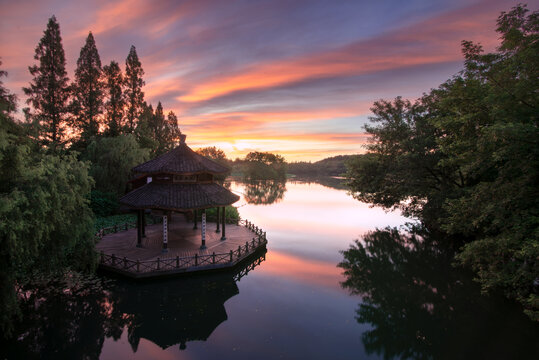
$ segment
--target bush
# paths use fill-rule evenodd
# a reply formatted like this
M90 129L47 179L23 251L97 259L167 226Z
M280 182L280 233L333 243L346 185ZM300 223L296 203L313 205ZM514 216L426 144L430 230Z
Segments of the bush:
M90 196L90 207L96 217L99 218L108 216L116 214L119 210L119 206L117 194L108 192L108 193L96 190L92 190Z

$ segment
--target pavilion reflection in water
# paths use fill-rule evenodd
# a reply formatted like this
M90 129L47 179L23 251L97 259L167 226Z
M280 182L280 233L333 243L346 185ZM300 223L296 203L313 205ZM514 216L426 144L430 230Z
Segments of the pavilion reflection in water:
M128 340L134 352L137 351L141 338L146 339L165 349L178 344L181 350L185 349L188 341L206 341L217 327L228 319L224 303L240 292L235 283L265 260L265 248L250 261L234 271L211 276L205 276L168 281L154 281L145 284L128 282L120 283L115 290L118 296L115 300L115 311L127 315L130 319L127 326Z
M14 337L10 341L0 336L0 359L99 359L107 342L118 342L125 331L134 353L138 349L141 339L146 339L165 349L175 345L184 350L189 341L206 341L216 328L228 318L224 304L229 299L239 294L237 282L265 260L266 250L262 248L235 268L222 272L192 277L148 282L137 282L121 279L115 281L106 278L92 277L86 280L77 281L78 285L67 288L67 282L55 287L48 283L29 292L26 300L21 303L21 311L28 316L14 324ZM130 354L124 351L119 358L131 358Z

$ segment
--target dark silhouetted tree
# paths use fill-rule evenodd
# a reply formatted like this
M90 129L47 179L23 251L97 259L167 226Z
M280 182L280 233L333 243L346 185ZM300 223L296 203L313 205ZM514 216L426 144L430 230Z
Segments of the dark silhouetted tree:
M166 147L165 147L167 151L174 148L181 134L181 132L178 123L178 119L174 112L170 111L167 116L166 126L167 130L167 143Z
M124 109L126 102L123 90L124 82L124 78L120 68L117 62L111 61L110 65L103 66L103 71L105 79L106 98L105 107L105 123L107 127L106 134L110 136L119 136L123 131L123 125Z
M31 105L33 109L26 112L38 130L38 136L43 143L53 149L63 146L66 122L69 116L69 109L68 105L71 92L65 67L66 63L59 25L56 19L53 15L49 20L47 27L35 50L34 59L40 63L29 67L29 71L33 77L29 87L22 88L28 97L27 103Z
M151 125L154 116L153 105L148 105L145 101L143 104L142 111L139 117L139 120L136 125L135 132L136 138L141 148L150 149L153 154L154 149L157 149L158 145L156 141L153 136L153 131Z
M72 103L72 107L74 116L73 123L74 127L81 132L81 142L86 144L97 136L99 132L100 116L103 112L104 85L102 79L102 73L101 62L94 38L91 31L86 40L85 46L81 49L75 73L75 81L73 85L74 98Z
M144 100L144 93L142 92L142 88L145 84L142 78L144 74L143 70L134 46L131 46L129 54L126 60L125 83L125 93L127 105L126 114L125 112L128 132L133 132L136 127L136 121L143 110Z

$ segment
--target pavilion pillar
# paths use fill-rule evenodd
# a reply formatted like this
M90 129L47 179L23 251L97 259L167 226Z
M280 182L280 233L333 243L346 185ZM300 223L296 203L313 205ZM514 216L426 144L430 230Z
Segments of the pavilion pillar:
M195 210L197 209L193 210L194 218L194 224L193 229L196 230L197 228L197 210Z
M163 243L162 252L168 252L168 215L164 215L163 218Z
M201 229L201 235L202 243L200 249L206 249L206 213L205 209L202 210Z
M217 207L216 210L217 210L216 225L216 233L219 233L220 231L220 207Z
M146 221L145 214L145 210L141 210L141 235L144 239L146 236L145 231Z
M222 234L221 239L222 241L226 240L226 236L225 231L226 231L225 227L226 223L226 207L223 207L222 212Z
M137 247L142 247L141 241L142 239L142 221L141 210L137 210Z

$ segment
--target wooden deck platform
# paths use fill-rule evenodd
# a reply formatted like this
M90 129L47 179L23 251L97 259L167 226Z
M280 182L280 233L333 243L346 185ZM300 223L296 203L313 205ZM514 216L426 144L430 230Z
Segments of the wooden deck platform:
M128 230L104 235L96 246L99 256L99 268L112 271L134 278L141 278L159 276L167 276L182 273L215 270L233 267L261 249L265 249L267 241L265 232L246 220L241 220L238 225L226 223L226 240L221 240L221 233L216 233L216 223L208 222L206 226L206 248L201 250L201 223L198 224L198 229L193 229L193 223L188 221L180 214L175 214L168 224L168 251L163 253L163 241L162 224L146 225L146 236L142 240L142 247L137 247L137 230L133 228Z

